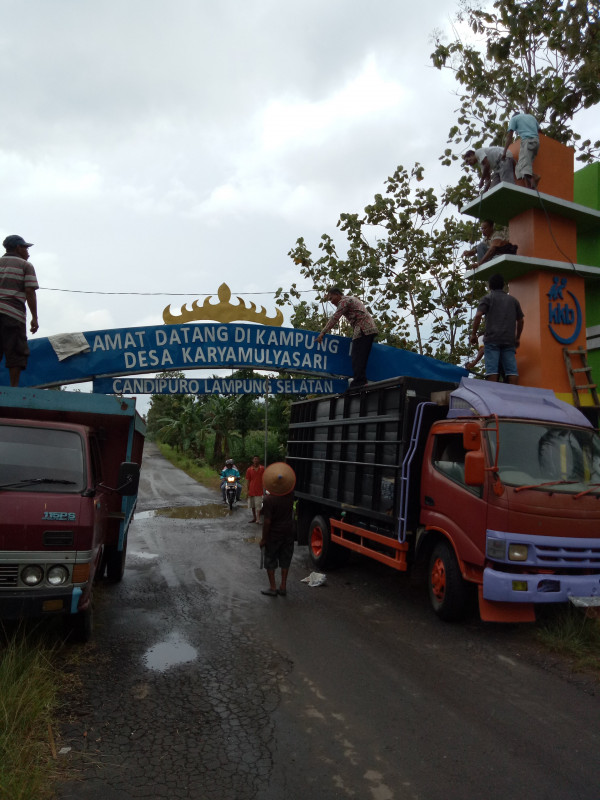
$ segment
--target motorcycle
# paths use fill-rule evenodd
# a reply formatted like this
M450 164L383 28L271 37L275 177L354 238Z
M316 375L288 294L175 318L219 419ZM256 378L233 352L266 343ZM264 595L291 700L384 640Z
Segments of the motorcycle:
M226 477L226 485L225 489L226 501L232 511L234 506L237 502L237 479L234 475L230 475Z

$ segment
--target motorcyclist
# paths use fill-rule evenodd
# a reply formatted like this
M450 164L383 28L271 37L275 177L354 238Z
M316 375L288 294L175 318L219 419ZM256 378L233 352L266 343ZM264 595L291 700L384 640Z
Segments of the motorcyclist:
M240 500L242 488L240 480L240 474L236 467L235 467L233 459L227 459L224 467L220 474L222 480L221 487L223 502L226 503L226 495L227 477L233 475L236 479L236 498L238 502Z

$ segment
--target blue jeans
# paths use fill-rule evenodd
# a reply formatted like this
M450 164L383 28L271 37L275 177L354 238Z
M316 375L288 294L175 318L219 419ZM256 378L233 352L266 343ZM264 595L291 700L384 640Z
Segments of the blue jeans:
M516 349L514 346L510 347L503 347L493 344L484 343L485 375L497 375L502 371L505 376L518 376L518 372L516 358Z

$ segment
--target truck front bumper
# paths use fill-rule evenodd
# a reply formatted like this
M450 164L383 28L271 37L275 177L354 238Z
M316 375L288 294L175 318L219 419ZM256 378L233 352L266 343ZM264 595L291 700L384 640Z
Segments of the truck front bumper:
M49 614L69 614L78 612L78 606L82 591L80 587L71 587L71 588L52 592L48 591L22 590L10 592L0 592L0 618L10 620L22 618L40 617Z
M527 574L498 571L490 567L485 567L483 575L483 597L487 600L499 602L538 603L557 603L569 601L569 597L600 597L600 575Z

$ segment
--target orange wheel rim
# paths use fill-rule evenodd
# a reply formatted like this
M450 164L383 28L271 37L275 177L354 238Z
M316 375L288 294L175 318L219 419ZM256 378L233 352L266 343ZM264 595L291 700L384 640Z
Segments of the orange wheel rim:
M431 574L431 585L434 596L440 601L444 599L446 588L446 576L444 564L442 558L437 558L432 565Z
M322 554L323 548L323 532L319 526L313 528L311 535L311 550L314 556L318 557Z

